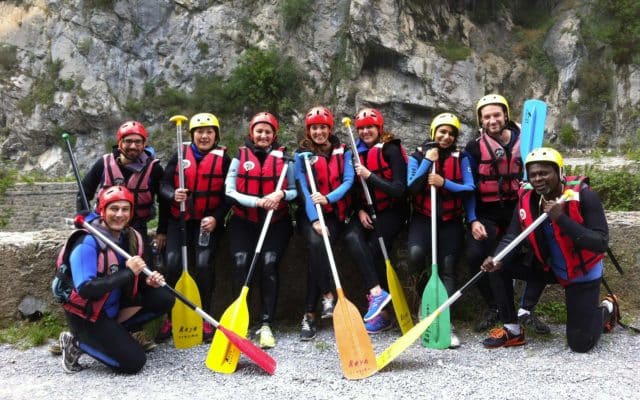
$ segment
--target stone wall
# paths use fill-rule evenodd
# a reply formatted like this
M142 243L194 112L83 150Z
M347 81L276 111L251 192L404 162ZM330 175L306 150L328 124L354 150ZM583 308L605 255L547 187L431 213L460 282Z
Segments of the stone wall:
M61 229L65 218L73 217L75 213L75 198L77 191L77 186L76 182L52 183L45 182L32 184L18 183L6 191L4 196L0 196L0 214L8 217L6 226L0 227L0 231L17 232L22 232L46 229Z

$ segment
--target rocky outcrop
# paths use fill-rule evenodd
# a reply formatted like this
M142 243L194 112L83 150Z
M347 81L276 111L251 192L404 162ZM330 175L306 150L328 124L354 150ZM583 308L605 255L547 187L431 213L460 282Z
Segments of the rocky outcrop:
M523 100L530 97L542 98L550 104L548 130L555 131L568 122L580 133L580 143L589 148L604 131L599 121L606 121L607 143L611 146L622 146L639 127L634 112L640 101L640 73L637 66L613 67L614 106L595 119L569 118L567 111L568 101L580 102L581 94L576 85L576 70L586 53L579 32L581 2L556 1L544 4L556 4L554 26L548 31L543 48L558 72L557 82L550 82L514 50L519 43L509 12L502 12L491 22L480 25L468 18L467 2L399 0L333 0L311 1L299 27L286 29L280 0L257 1L165 0L32 0L0 2L0 50L4 58L0 67L0 157L22 170L38 170L54 176L69 175L71 171L58 142L62 130L78 133L76 146L80 167L84 171L113 141L113 133L121 121L130 117L125 110L128 102L139 99L143 105L150 89L161 86L191 92L198 74L228 77L244 51L250 47L275 50L294 59L308 78L304 82L307 107L315 103L329 104L339 116L352 115L357 108L367 104L381 108L387 121L386 126L412 147L421 142L434 114L451 110L462 117L464 141L474 134L476 126L475 103L484 93L496 91L506 94L512 104L512 116L518 118ZM437 52L437 45L449 39L469 49L469 56L454 62ZM144 121L152 131L159 131L168 117L143 111ZM298 109L284 129L297 133L303 109ZM225 126L225 132L244 132L241 127Z

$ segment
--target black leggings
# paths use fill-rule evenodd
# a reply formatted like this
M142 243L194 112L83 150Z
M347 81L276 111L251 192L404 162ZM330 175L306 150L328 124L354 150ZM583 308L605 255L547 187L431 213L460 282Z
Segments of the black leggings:
M358 266L364 278L367 290L379 285L388 290L388 286L386 278L386 265L379 240L380 235L383 239L388 254L390 252L395 238L399 233L403 227L406 219L406 215L403 209L397 208L389 208L376 214L377 219L374 230L364 228L356 213L351 219L345 232L344 241L352 259Z
M210 235L209 245L205 247L198 246L198 239L200 231L200 220L188 220L186 224L187 250L187 266L195 281L201 298L202 308L205 312L210 313L215 279L215 270L213 257L216 251L218 239L221 234L223 221L217 221L217 225L215 230ZM182 243L179 219L170 218L168 224L168 232L166 252L167 283L174 287L182 273Z
M174 303L174 297L169 291L163 288L147 288L141 296L139 305L143 308L130 318L122 323L108 317L102 311L95 323L89 321L69 312L65 312L70 329L74 336L77 344L84 352L117 372L132 374L138 372L146 362L145 349L132 337L130 332L140 330L145 322L169 312Z
M292 226L290 218L286 217L270 224L264 240L259 258L254 268L259 269L252 274L259 273L259 280L261 299L261 322L271 324L275 315L276 306L278 297L279 283L278 266L284 254L292 234ZM256 246L263 226L263 222L258 224L233 215L227 226L230 252L234 265L232 275L232 286L233 296L238 296L246 280L249 268L255 255Z
M599 305L601 278L592 281L572 284L564 288L567 313L566 335L568 344L572 351L583 353L589 351L597 344L603 329L603 310ZM502 270L487 274L499 305L500 318L504 324L517 324L517 315L513 299L513 288L512 279L522 279L528 283L557 283L552 272L544 272L539 264L532 266L524 267L519 264L514 263L505 265Z
M440 221L437 226L437 254L438 274L450 296L455 292L457 283L456 266L463 246L464 228L461 219L446 221ZM432 269L426 267L431 264L431 259L427 262L426 257L431 254L431 218L421 214L415 213L412 218L409 228L408 238L409 266L411 273L419 275L416 290L421 295Z
M308 219L303 207L299 207L296 218L299 231L307 243L309 260L308 269L307 289L305 301L305 312L310 313L315 313L317 303L321 295L331 292L333 287L329 262L322 235L318 234L313 228L311 223ZM326 225L329 232L329 239L332 249L343 230L345 225L333 214L324 215Z

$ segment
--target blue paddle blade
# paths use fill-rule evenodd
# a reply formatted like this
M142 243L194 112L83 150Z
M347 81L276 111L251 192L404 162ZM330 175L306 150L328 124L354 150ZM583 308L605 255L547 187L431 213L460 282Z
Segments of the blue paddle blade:
M520 147L520 151L523 162L526 160L526 156L532 151L542 146L547 112L547 106L545 102L535 99L530 99L525 101L523 111L521 130ZM523 180L526 180L526 171L525 169Z

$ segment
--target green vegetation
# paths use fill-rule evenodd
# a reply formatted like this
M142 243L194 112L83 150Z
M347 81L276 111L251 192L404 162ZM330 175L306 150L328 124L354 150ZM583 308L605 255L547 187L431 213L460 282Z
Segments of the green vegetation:
M206 42L205 42L202 41L197 43L197 47L199 51L201 56L206 57L209 53L209 44Z
M614 63L623 65L628 64L640 64L640 18L640 3L636 0L591 0L591 15L582 23L581 30L587 47L596 48L603 43L611 48L611 58Z
M78 44L78 50L83 56L87 56L93 44L92 37L88 37L84 39Z
M17 65L17 47L12 45L6 44L0 44L0 74L2 74L14 70Z
M90 10L96 8L102 9L104 10L112 8L116 0L85 0L84 3L84 8L88 10Z
M17 178L17 172L15 169L7 168L2 168L0 171L0 201L1 203L7 190L15 185ZM4 206L0 213L0 228L6 226L10 217L12 213L11 209Z
M20 100L17 105L19 110L26 115L32 114L37 104L47 106L53 103L55 92L58 90L71 90L75 85L74 80L59 80L59 73L62 68L63 64L62 60L47 61L44 75L36 78L29 94Z
M445 40L447 41L436 42L435 45L436 50L440 56L452 62L461 61L467 59L471 54L471 49L467 47L463 44L455 40Z
M629 170L607 171L597 168L592 165L573 167L569 166L565 167L567 176L576 175L584 175L590 177L590 184L593 190L598 193L603 203L605 209L611 211L640 211L640 178L640 174Z
M561 126L559 135L559 139L561 143L565 146L570 147L575 147L578 142L578 133L570 124L566 123Z
M46 314L36 322L22 321L10 327L4 329L0 329L0 343L6 343L14 345L21 349L24 349L45 344L49 338L57 338L66 325L64 321L52 314Z
M566 320L567 316L566 311L566 307L564 303L560 301L549 301L547 302L540 302L536 307L536 313L540 315L545 317L545 321L555 324L566 324Z
M311 16L313 11L312 6L312 2L309 0L281 0L281 13L285 28L289 31L297 29L301 24Z

